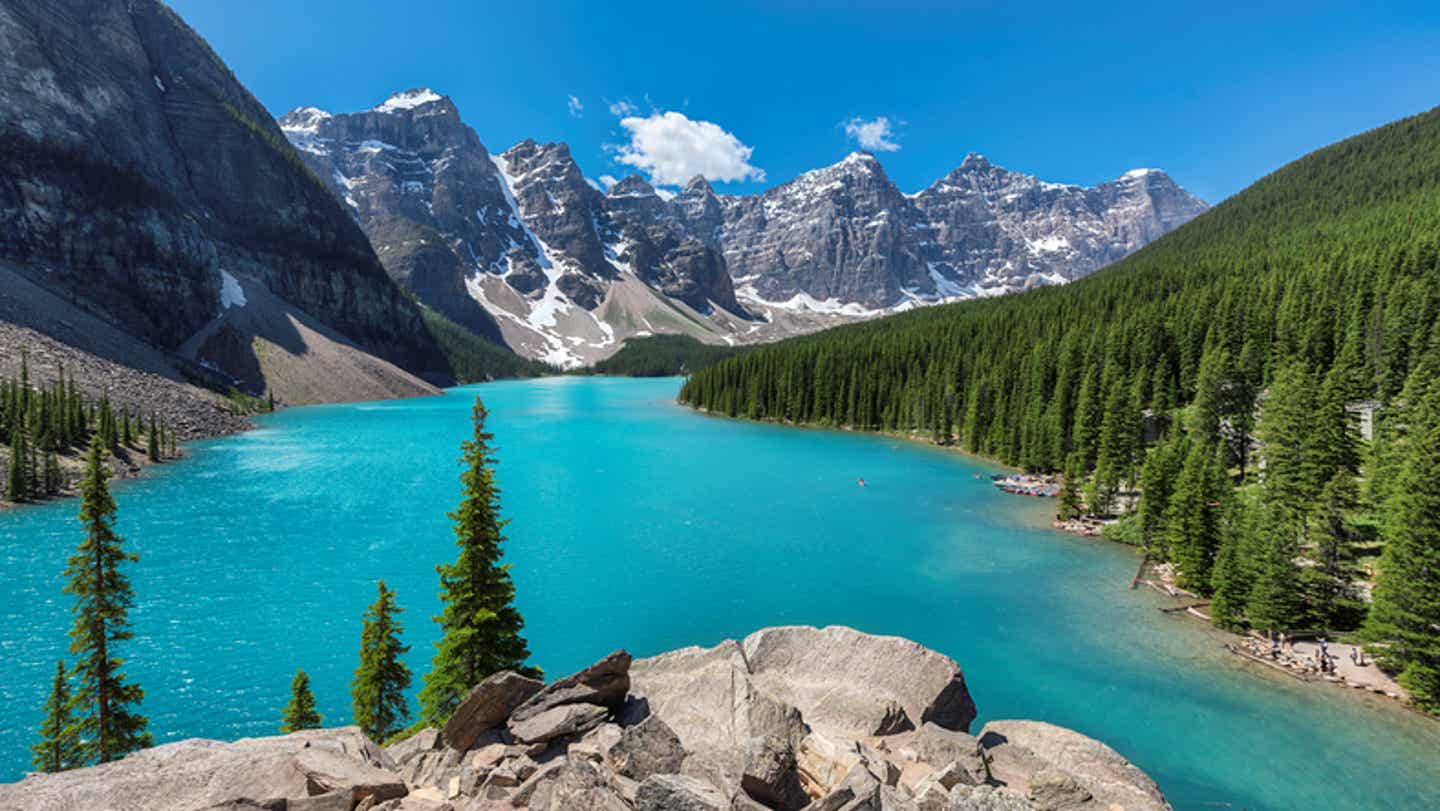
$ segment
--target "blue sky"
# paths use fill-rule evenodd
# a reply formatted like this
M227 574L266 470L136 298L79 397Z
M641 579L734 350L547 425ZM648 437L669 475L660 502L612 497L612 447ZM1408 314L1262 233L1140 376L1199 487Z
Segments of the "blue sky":
M1214 10L1218 3L848 2L617 3L334 0L170 0L266 106L278 114L305 104L339 112L371 107L396 90L425 85L452 97L486 146L497 152L524 138L568 142L587 176L622 176L638 166L665 179L700 166L739 179L715 185L725 192L756 191L844 157L864 134L902 190L915 192L952 169L972 150L997 163L1053 181L1093 184L1135 167L1162 167L1189 189L1213 203L1311 149L1440 103L1440 3L1247 3L1232 10ZM629 105L627 125L609 109L619 101Z

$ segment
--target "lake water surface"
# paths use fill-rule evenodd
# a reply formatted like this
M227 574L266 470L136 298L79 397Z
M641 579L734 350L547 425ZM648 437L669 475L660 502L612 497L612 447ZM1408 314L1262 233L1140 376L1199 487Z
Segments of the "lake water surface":
M417 691L434 649L438 562L454 559L453 537L445 513L458 501L458 456L474 396L484 396L498 442L510 561L534 659L553 679L622 646L639 657L690 644L709 645L771 624L838 624L916 639L961 663L981 718L1041 718L1100 738L1147 770L1178 809L1440 808L1440 725L1383 704L1249 672L1217 650L1219 641L1196 625L1158 613L1156 596L1126 589L1137 561L1130 551L1045 530L1050 503L998 494L987 480L994 467L956 454L880 437L750 424L701 416L673 404L678 381L560 378L458 388L435 398L294 409L263 418L256 432L192 445L189 459L116 487L120 531L142 560L130 568L137 596L126 670L148 691L144 707L158 740L274 734L295 668L308 670L326 723L349 723L348 685L357 657L360 618L382 577L398 592ZM0 780L22 775L56 659L65 656L69 615L60 573L78 538L74 501L0 513L0 555L7 581L0 597Z

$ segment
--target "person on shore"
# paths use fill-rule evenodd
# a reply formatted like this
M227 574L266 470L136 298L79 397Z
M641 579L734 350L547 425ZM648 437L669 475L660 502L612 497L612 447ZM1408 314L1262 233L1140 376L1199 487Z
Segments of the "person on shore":
M1358 666L1358 661L1357 656L1358 648L1352 647L1349 654L1353 665Z
M1272 659L1278 659L1280 652L1280 642L1278 638L1272 638L1271 643L1271 655Z

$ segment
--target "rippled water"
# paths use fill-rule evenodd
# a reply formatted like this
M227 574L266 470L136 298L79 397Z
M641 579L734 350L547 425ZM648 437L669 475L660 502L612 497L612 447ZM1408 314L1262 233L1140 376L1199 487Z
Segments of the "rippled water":
M984 719L1018 717L1045 719L1103 739L1153 775L1177 808L1440 808L1440 725L1383 704L1253 673L1218 652L1218 641L1193 623L1159 614L1154 597L1126 589L1137 561L1129 551L1044 530L1045 502L1001 495L984 479L994 468L951 453L878 437L749 424L699 416L673 404L678 382L564 378L463 387L432 399L294 409L265 419L261 430L193 446L190 459L116 488L121 532L143 558L131 569L137 596L127 670L147 689L145 707L158 740L273 734L296 666L309 671L326 722L347 722L361 616L380 577L398 590L417 687L433 651L437 563L454 557L446 512L457 500L457 458L474 395L484 395L497 436L514 574L535 660L552 676L564 675L621 646L640 656L787 623L838 624L914 638L959 660ZM0 556L9 579L0 600L0 778L23 773L55 659L65 654L69 601L62 596L60 571L77 538L74 501L0 514Z

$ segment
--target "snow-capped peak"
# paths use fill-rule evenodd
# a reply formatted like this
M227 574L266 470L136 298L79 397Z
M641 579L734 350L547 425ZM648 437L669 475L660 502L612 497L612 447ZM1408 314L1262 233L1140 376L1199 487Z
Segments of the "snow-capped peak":
M992 165L984 155L974 152L969 152L961 163L959 168L963 169L976 168L985 168Z
M1153 173L1159 172L1161 170L1150 168L1135 168L1123 173L1122 178L1127 179L1136 179L1146 177Z
M300 133L316 133L319 123L333 117L329 112L312 106L305 106L293 110L278 120L283 130Z
M442 97L434 91L428 88L417 88L393 94L384 102L373 109L377 112L393 112L412 109L433 102L441 101Z

